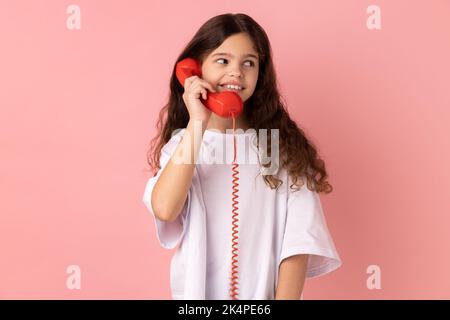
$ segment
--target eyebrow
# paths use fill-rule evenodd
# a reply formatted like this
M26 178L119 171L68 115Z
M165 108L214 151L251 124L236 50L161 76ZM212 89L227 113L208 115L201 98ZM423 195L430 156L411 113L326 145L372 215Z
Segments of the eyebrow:
M228 53L225 53L219 52L221 53L216 53L212 55L215 56L220 55L234 57L232 54ZM247 55L243 55L243 57L252 57L256 59L258 59L258 57L256 55L252 54L245 54Z

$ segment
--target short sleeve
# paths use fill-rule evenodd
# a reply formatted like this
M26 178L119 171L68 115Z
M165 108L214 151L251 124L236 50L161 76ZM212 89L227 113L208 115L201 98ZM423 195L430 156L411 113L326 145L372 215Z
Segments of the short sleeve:
M311 278L320 276L335 270L343 264L337 252L332 238L329 232L322 208L319 195L317 192L308 189L306 183L297 191L289 190L287 202L287 213L281 253L280 262L287 257L299 254L309 254L308 264L306 273L306 277Z
M182 239L185 233L186 225L186 221L189 215L191 196L191 188L188 189L187 198L181 213L178 216L175 221L171 222L163 221L155 216L151 203L151 197L153 189L163 170L169 161L179 142L181 141L182 135L179 134L172 137L161 150L160 161L160 168L154 177L150 177L146 185L142 201L155 220L156 232L158 240L161 246L167 249L173 249Z

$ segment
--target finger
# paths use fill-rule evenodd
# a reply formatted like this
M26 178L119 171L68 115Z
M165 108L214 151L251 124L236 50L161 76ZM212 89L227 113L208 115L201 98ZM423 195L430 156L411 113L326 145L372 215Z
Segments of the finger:
M207 98L207 93L205 89L202 90L203 98L205 101Z
M194 76L189 77L185 79L185 86L188 85L189 85L199 76L194 75Z
M206 81L202 81L202 84L207 88L208 88L209 91L214 92L216 91L212 85L208 82Z
M188 91L191 93L197 93L201 90L198 90L201 89L201 86L199 89L199 87L198 83L192 83L189 87Z

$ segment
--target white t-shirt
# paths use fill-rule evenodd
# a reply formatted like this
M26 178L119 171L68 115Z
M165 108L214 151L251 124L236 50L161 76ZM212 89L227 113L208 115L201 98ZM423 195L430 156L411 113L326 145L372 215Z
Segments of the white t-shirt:
M236 158L238 174L237 198L238 250L238 298L242 300L251 299L274 299L278 278L278 269L282 260L295 254L310 254L306 277L316 277L330 272L340 267L342 263L327 227L318 194L307 189L306 184L298 191L289 191L289 187L292 183L285 170L281 168L277 176L284 183L277 189L271 189L263 180L255 141L257 133L252 129L243 133L236 133ZM153 188L162 171L184 135L185 129L181 129L162 149L160 162L161 168L154 177L149 179L144 193L143 202L155 218L157 237L163 247L171 249L180 244L171 262L170 278L173 299L230 299L232 250L233 135L210 130L205 131L201 148L186 202L178 218L173 222L164 222L154 216L150 201Z

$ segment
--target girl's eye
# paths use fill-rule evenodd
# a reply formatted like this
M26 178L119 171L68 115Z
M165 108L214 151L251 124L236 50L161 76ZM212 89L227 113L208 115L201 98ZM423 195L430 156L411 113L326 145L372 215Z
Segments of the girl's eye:
M250 66L254 66L254 62L251 60L246 60L246 62L250 62ZM227 59L223 58L221 58L215 61L217 61L222 60L227 61Z

